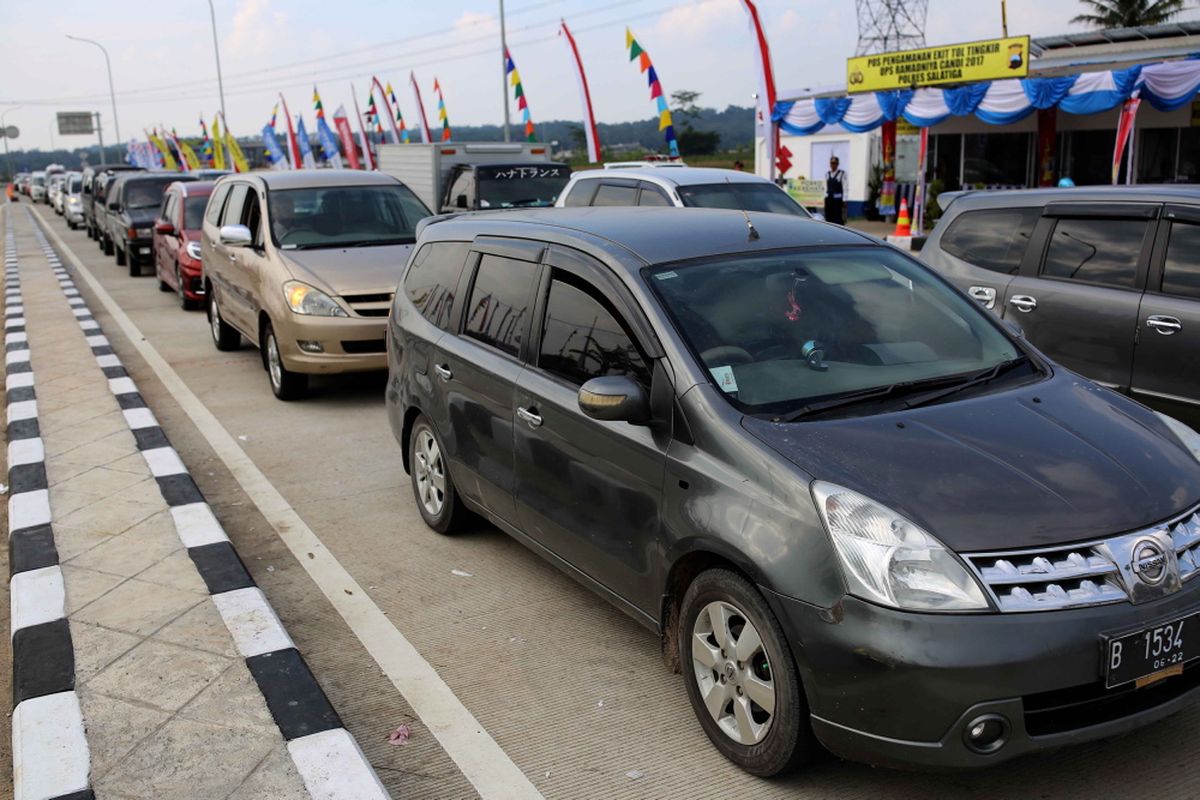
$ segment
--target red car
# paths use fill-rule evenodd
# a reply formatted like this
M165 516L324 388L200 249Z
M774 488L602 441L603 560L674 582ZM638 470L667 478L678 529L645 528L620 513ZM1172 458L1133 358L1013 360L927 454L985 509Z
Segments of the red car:
M214 182L177 182L169 185L164 192L163 203L154 228L153 242L154 258L160 291L177 293L182 309L195 310L204 307L205 295L201 269L200 236L206 204L214 186Z

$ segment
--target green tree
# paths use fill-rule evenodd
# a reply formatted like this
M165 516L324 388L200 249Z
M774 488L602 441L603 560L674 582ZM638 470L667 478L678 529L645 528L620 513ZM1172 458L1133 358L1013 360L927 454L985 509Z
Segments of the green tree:
M1185 9L1187 4L1186 0L1079 0L1088 9L1088 13L1081 13L1072 19L1071 23L1081 23L1097 29L1128 28L1161 24L1167 22Z
M697 103L702 93L688 90L680 90L671 93L671 105L675 107L676 113L687 121L697 120L701 115L701 110Z

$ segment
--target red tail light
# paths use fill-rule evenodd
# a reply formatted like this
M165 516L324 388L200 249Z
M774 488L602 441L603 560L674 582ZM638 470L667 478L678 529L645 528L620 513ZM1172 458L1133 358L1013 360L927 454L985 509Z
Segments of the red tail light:
M128 239L136 239L138 235L138 231L135 228L131 227L127 229L127 235Z

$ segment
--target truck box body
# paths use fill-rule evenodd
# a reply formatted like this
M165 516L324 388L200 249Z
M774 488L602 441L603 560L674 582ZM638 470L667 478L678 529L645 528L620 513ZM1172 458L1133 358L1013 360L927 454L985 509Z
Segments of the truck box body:
M446 198L447 182L457 166L472 166L537 164L550 163L549 147L545 144L524 142L492 143L443 142L439 143L379 144L378 149L378 170L399 179L436 213L443 209Z

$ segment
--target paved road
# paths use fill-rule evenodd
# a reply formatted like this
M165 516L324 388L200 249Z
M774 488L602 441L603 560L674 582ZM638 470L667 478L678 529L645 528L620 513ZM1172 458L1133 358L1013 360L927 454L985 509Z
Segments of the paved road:
M377 627L364 645L351 630L366 626L356 607L331 604L331 590L282 544L292 526L267 521L175 398L95 298L87 299L143 392L347 724L397 799L474 797L480 784L464 775L500 752L547 798L622 798L1107 797L1122 796L1191 797L1200 793L1192 759L1200 757L1200 716L1191 711L1121 739L1024 760L985 772L935 776L878 770L828 759L785 782L765 782L740 773L710 747L692 716L681 678L664 669L656 637L490 526L447 538L428 531L419 519L384 412L382 375L316 382L312 398L287 405L272 398L256 349L219 354L210 341L203 313L184 313L150 275L133 280L81 232L72 232L42 205L39 211L157 351L366 594L425 660L486 733L438 730L445 747L412 709L425 703L439 720L445 704L433 708L415 676L392 674L405 662ZM404 721L414 726L411 743L400 748L386 744L387 732Z

